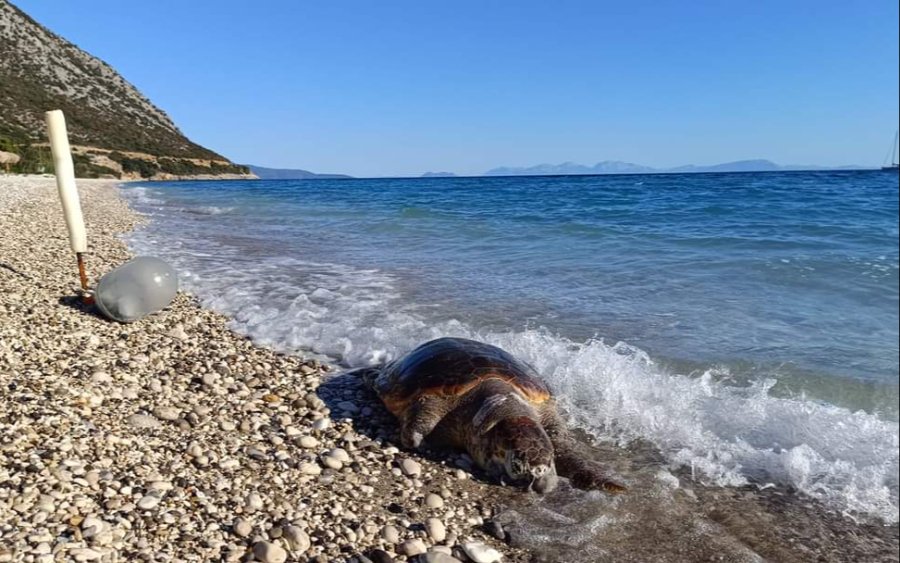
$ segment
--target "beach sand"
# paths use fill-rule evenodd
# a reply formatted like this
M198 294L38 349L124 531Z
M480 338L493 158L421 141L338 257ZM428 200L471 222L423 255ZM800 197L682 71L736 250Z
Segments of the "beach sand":
M671 471L651 446L599 444L595 453L627 479L632 491L619 496L573 491L565 486L544 498L482 481L465 457L438 451L417 455L397 449L397 425L357 379L311 360L274 353L229 330L227 318L200 308L192 297L181 293L167 310L130 325L103 320L77 298L78 280L52 178L0 176L0 561L293 561L369 561L416 560L413 555L429 548L428 562L465 560L459 545L479 541L503 553L503 561L897 561L898 526L856 522L784 488L714 487L695 482L687 469ZM87 264L92 281L130 257L119 237L143 221L119 198L115 181L79 181L91 250Z
M453 464L465 465L465 458L443 456L428 460L391 446L397 426L354 384L319 388L326 366L261 348L229 330L225 317L200 308L191 297L181 293L167 310L130 325L106 321L77 299L78 279L52 177L0 176L0 561L238 561L355 561L403 559L431 548L433 562L467 542L484 542L505 553L504 561L526 560L526 554L479 531L507 490L476 480ZM79 184L90 246L87 267L92 281L128 259L130 254L118 237L141 221L117 195L116 182L80 180Z

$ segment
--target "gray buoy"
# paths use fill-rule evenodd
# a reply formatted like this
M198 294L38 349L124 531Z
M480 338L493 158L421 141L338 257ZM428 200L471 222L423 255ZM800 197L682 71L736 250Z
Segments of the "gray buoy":
M133 259L104 275L97 285L95 292L95 303L105 317L122 322L131 322L163 309L171 303L175 296L178 288L177 274L169 264L157 258L142 256Z

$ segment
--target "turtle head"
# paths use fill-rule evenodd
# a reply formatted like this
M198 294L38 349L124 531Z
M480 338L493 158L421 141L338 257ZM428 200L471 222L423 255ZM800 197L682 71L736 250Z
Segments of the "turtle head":
M490 445L485 465L489 472L499 475L502 480L511 482L542 494L552 491L557 485L557 477L554 462L554 449L549 437L538 422L527 416L504 418L491 428L487 437Z

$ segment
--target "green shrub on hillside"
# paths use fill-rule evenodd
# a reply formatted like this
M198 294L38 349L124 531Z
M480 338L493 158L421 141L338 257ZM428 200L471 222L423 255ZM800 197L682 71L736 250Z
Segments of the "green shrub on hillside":
M118 161L122 166L124 172L131 173L137 172L142 178L150 178L158 172L160 168L157 164L144 159L123 157L122 159Z

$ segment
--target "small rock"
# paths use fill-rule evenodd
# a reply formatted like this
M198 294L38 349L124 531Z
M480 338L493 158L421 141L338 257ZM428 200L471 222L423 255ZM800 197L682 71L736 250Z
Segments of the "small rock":
M443 507L444 503L443 499L439 495L432 493L428 493L425 498L425 503L427 507L435 509Z
M311 449L318 447L319 441L315 438L311 436L303 436L298 439L299 445L304 448Z
M425 527L429 537L436 543L442 543L446 538L446 527L440 519L436 518L427 518L425 522Z
M422 470L420 464L414 460L409 458L405 458L400 462L400 467L403 473L407 476L411 477L415 477L421 475Z
M335 470L339 470L343 467L343 463L339 460L335 458L330 455L326 455L321 458L322 462L325 466Z
M183 325L177 324L174 328L167 332L167 335L178 340L187 340L188 336L184 329Z
M180 415L180 411L176 407L161 406L159 407L155 407L152 412L154 416L161 420L170 421L174 421L178 419Z
M460 560L445 552L431 549L419 560L425 563L461 563Z
M136 428L142 429L157 428L161 425L158 419L152 417L141 413L137 413L130 415L127 419L128 423Z
M137 507L143 510L151 510L159 504L161 500L158 496L148 494L142 497L137 503Z
M494 549L480 542L469 542L462 545L465 554L475 563L494 563L498 562L502 559L502 555Z
M398 549L399 553L403 554L409 557L412 557L417 555L426 553L427 548L422 540L418 539L411 539L403 542Z
M284 563L287 559L288 553L275 542L259 541L254 544L252 550L256 559L264 563Z
M68 550L68 554L76 561L92 561L101 559L103 553L99 551L88 548L76 548Z
M94 516L87 516L81 523L81 529L82 537L89 539L103 532L107 528L107 524L102 520Z
M382 528L381 534L382 538L387 542L391 544L396 544L400 542L400 536L399 531L394 525L388 525Z
M246 498L244 507L246 511L250 512L254 512L263 508L264 504L262 499L260 495L256 493L250 493Z
M236 518L232 526L232 529L235 534L240 537L248 537L252 533L253 527L251 523L246 520L242 518Z
M291 550L300 553L302 553L308 550L311 544L310 538L308 534L297 526L289 525L283 528L283 537L288 543Z
M112 380L111 376L107 372L101 371L96 371L92 373L91 378L92 382L99 385L106 384L110 383Z
M334 448L328 452L328 456L334 458L343 463L346 464L351 462L351 459L347 451L342 448Z
M309 462L303 462L298 465L298 469L302 474L309 475L319 475L322 471L321 467L317 464Z
M312 428L317 431L324 431L330 427L331 422L329 418L322 418L317 420L313 423Z

